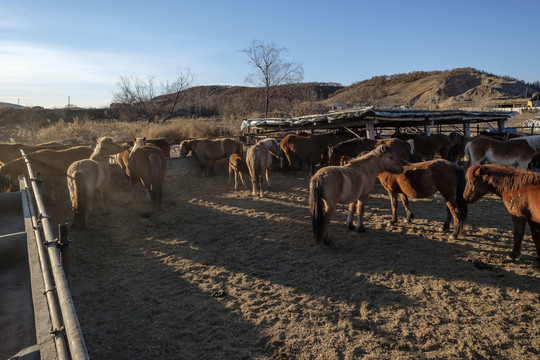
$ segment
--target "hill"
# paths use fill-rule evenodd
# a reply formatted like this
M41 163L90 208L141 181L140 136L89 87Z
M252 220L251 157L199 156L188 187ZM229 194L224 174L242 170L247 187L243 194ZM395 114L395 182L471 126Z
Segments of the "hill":
M326 105L330 106L334 103L342 103L388 107L402 106L421 109L440 109L449 109L479 107L492 107L516 105L525 106L527 99L534 91L530 84L505 76L498 76L471 68L459 68L447 71L415 72L403 74L376 76L368 80L362 81L339 90L325 101Z
M1 102L0 103L0 107L8 107L18 109L20 109L24 107L16 104Z

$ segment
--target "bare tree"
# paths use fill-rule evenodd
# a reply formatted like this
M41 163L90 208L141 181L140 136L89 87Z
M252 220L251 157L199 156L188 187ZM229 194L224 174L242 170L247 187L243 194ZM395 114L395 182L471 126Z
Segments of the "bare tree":
M148 122L159 121L160 119L164 121L173 116L175 111L184 98L186 90L192 86L194 81L194 75L188 70L179 69L178 76L174 82L162 84L159 89L155 86L155 77L150 77L143 79L136 77L121 77L117 83L118 91L113 96L113 101L119 105L124 115L141 117L146 118Z
M248 56L250 65L252 66L252 72L247 75L246 82L256 86L264 87L265 95L265 115L268 115L271 94L274 88L279 85L297 83L303 79L303 69L301 65L293 61L287 61L284 56L288 49L277 47L274 43L255 40L247 48L240 50Z

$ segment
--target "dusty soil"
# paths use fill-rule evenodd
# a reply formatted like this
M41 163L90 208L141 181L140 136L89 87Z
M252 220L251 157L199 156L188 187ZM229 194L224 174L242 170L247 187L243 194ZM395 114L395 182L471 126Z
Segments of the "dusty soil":
M313 244L308 207L308 173L300 173L295 177L272 173L273 187L264 198L253 198L248 190L233 191L223 176L208 178L188 176L166 182L163 211L153 212L141 189L133 201L126 201L127 193L122 186L113 186L111 213L106 216L98 214L89 219L89 228L83 231L71 230L70 287L90 356L94 359L426 359L459 358L537 359L540 355L540 272L532 267L535 251L529 233L524 243L522 259L518 262L505 260L512 243L511 220L500 200L490 196L471 206L466 237L453 241L439 231L446 213L440 196L410 202L416 217L412 224L400 223L392 228L385 224L391 219L389 198L380 185L375 188L367 207L367 232L359 234L346 228L345 206L335 214L330 229L334 247ZM48 209L54 221L70 220L66 198Z

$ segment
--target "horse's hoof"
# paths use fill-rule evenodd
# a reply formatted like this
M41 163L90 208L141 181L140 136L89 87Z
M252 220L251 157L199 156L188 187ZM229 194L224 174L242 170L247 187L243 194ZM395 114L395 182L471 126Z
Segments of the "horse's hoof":
M412 223L412 218L408 218L406 219L407 223L410 223L408 224Z
M520 257L520 255L516 255L512 253L510 253L507 255L507 259L510 260L514 261L518 261Z
M449 236L449 240L454 240L458 239L458 235L457 234L453 234Z
M357 231L361 233L365 232L366 230L364 226L361 226L357 228Z
M353 224L352 223L348 223L348 229L350 230L354 230L355 228Z
M395 226L397 223L397 221L391 221L387 223L387 226Z

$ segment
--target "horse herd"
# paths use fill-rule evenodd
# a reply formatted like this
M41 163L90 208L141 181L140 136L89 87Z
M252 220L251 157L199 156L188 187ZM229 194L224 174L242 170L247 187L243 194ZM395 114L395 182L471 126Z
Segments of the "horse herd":
M485 136L467 138L459 133L428 135L395 133L391 138L377 139L352 138L348 133L329 133L306 135L288 134L281 139L265 138L244 150L243 143L232 138L183 140L180 144L180 157L191 154L199 160L204 175L212 175L215 161L228 157L229 183L234 179L235 191L241 181L245 189L247 177L252 181L252 195L264 196L264 187L270 187L270 170L275 159L279 159L282 171L295 173L305 160L310 170L309 204L314 240L329 245L328 226L338 203L348 205L347 227L361 232L365 231L363 220L365 205L378 179L389 195L392 209L391 226L397 223L397 203L399 195L407 213L406 222L411 222L413 218L408 199L429 197L439 192L445 200L447 211L442 230L449 230L451 217L455 221L451 237L456 238L463 234L468 214L467 202L474 203L489 192L500 196L512 217L514 225L514 246L508 257L515 260L520 256L525 226L529 224L537 252L535 265L540 267L540 175L526 170L533 158L540 150L540 136L524 136L506 140ZM103 213L108 212L107 195L110 175L109 159L112 154L129 180L131 194L136 183L140 182L147 190L154 208L161 209L162 191L170 145L165 140L158 140L151 144L144 138L136 138L133 143L116 144L109 138L99 138L95 148L64 146L50 143L35 147L28 147L22 144L0 144L0 191L4 192L17 185L17 174L26 173L24 160L16 156L17 149L24 147L34 168L47 183L53 184L61 177L68 188L73 209L73 226L84 228L86 213L92 206L94 197L99 198ZM470 162L463 167L457 164L463 157ZM356 213L356 226L353 220Z

